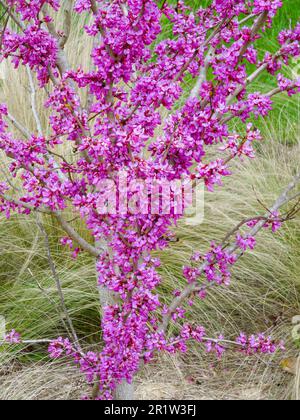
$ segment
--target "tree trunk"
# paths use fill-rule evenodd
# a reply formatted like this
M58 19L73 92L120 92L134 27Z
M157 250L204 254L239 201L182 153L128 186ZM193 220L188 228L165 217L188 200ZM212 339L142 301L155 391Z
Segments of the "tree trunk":
M124 380L121 384L117 386L115 393L115 400L133 400L134 398L134 384L128 384L126 380ZM102 309L104 306L116 304L115 303L115 298L113 292L109 291L108 289L101 286L98 286L100 304ZM103 249L103 243L99 244L98 243L99 246L100 244ZM103 311L101 310L101 311L103 315ZM97 247L97 242L96 245Z
M116 394L115 399L118 400L133 400L134 398L134 384L128 384L127 381L123 381L117 388L116 390Z

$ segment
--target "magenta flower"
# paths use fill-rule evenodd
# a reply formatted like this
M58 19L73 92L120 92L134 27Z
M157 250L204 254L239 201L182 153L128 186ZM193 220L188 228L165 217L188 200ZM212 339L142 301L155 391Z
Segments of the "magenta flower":
M236 242L239 247L240 248L244 251L247 251L248 248L252 250L255 248L256 244L256 240L254 237L250 236L243 236L239 234L237 234L236 238Z
M13 330L6 335L5 336L4 340L8 343L11 344L20 344L21 342L21 338L20 334L13 329Z

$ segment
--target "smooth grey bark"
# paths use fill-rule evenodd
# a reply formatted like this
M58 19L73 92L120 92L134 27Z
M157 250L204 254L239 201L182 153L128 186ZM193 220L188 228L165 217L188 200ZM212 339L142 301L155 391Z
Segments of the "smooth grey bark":
M117 386L115 394L115 400L134 400L134 383L129 384L125 379L121 384ZM98 286L99 295L99 299L101 307L101 315L103 315L103 310L102 308L108 305L112 305L116 303L116 299L114 293L110 291L106 288L101 286ZM106 246L101 242L96 242L95 246L102 249Z

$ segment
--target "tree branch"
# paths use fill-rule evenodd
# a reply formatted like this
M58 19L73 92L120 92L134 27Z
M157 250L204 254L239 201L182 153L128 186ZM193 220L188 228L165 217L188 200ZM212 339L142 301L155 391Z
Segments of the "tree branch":
M103 248L97 248L91 245L81 237L77 231L64 219L60 213L54 211L54 215L59 222L64 231L76 242L78 243L80 247L91 255L97 258L101 255L101 250L102 252Z
M39 212L45 214L49 214L49 215L53 213L51 210L45 207L42 207L36 208L33 206L16 198L10 197L9 195L2 193L0 194L0 198L1 198L9 203L11 203L17 206L22 207L31 211Z
M40 118L37 111L36 100L36 92L32 75L29 65L26 65L26 68L30 85L31 95L31 106L36 125L39 137L43 137L43 132Z
M54 340L48 339L39 339L35 340L21 340L20 343L16 343L19 344L33 345L42 344L49 344ZM5 345L10 344L5 341L0 341L0 345Z
M244 88L248 86L252 83L267 69L268 65L267 63L263 63L260 67L253 72L246 80L245 84L238 87L237 88L233 94L229 96L227 100L227 104L229 104L241 93ZM281 54L281 50L279 50L274 56L274 58L278 58Z
M254 18L258 15L254 14L251 14L249 15L240 21L239 22L239 26L243 25L244 24L253 18Z
M71 30L71 20L73 4L73 0L67 0L64 9L64 14L63 31L64 33L60 41L60 48L63 49L69 38Z
M250 44L268 19L268 11L264 11L257 20L254 24L252 28L250 37L248 42L245 43L242 48L240 52L239 61L243 58L243 56L247 50Z
M169 324L172 318L172 315L176 310L179 307L192 295L200 289L198 285L196 280L195 282L188 284L179 296L175 298L169 307L167 314L163 318L162 322L160 326L160 330L166 332ZM293 180L287 187L275 202L268 212L274 213L280 209L280 208L295 198L289 196L290 192L296 188L300 183L300 173L298 173ZM265 225L265 220L260 220L257 224L249 233L250 236L256 236L259 232ZM227 251L231 255L240 248L238 246L235 242L229 247ZM207 268L208 264L206 261L200 268L199 278L203 273L206 268ZM237 255L238 259L245 254L241 250Z
M12 20L14 21L19 28L23 31L25 30L25 26L22 21L20 21L12 11L12 10L6 3L1 0L0 1L0 6L1 4L3 8L7 10L7 12Z
M26 127L25 127L10 113L8 113L7 118L12 124L21 134L25 136L25 138L29 139L31 136L29 132Z
M50 246L49 237L43 224L39 217L37 217L37 224L44 237L45 243L45 250L46 248L48 262L54 279L55 279L57 289L61 304L62 309L67 322L70 329L73 341L77 349L81 352L81 348L78 337L71 318L68 309L66 305L64 294L62 286L60 279L56 270L55 264L52 257Z
M57 211L53 211L46 207L39 207L37 208L16 198L13 198L3 193L2 192L0 196L6 201L15 205L29 210L33 212L37 212L45 214L52 215L56 218L64 231L69 235L71 239L78 243L81 249L87 252L91 255L97 258L101 255L103 248L97 248L88 243L85 239L81 237L79 233L65 220L61 213Z
M197 97L200 89L202 85L207 79L207 73L210 63L210 61L214 55L214 49L215 48L211 47L210 48L205 59L204 65L201 70L200 74L194 87L190 95L189 99L192 99Z
M234 114L228 115L229 116L223 118L220 122L222 124L228 123L228 122L237 117L241 114L246 110L247 110L247 105L243 106L235 116ZM265 94L264 97L269 98L271 98L281 93L287 92L288 91L283 91L280 87L276 87L278 88L275 88ZM293 89L293 87L296 87L296 82L294 86L289 87L289 89Z

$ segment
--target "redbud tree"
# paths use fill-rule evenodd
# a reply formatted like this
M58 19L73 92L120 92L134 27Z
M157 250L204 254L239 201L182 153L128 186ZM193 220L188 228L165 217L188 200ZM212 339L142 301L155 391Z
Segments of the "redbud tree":
M271 28L273 19L282 4L281 0L212 0L207 7L193 10L183 1L127 0L6 0L2 1L1 60L10 60L16 69L22 66L26 68L36 129L32 132L12 115L5 104L0 105L0 148L9 160L9 178L0 184L0 209L9 218L12 212L23 214L52 214L66 233L61 243L71 248L74 258L80 251L95 256L100 299L102 306L101 347L98 352L85 351L68 316L70 335L50 341L49 351L52 358L68 357L81 369L91 387L90 399L132 398L132 381L144 363L152 361L159 352L186 352L189 341L195 341L219 357L231 346L236 346L243 354L272 353L283 346L263 334L249 335L242 333L235 339L229 340L222 336L211 338L207 336L205 327L187 319L187 312L192 300L203 299L212 286L229 287L232 267L246 251L255 247L257 233L264 228L276 230L297 212L297 204L282 214L281 208L296 199L295 190L300 180L299 173L266 212L243 221L219 244L213 242L206 253L194 252L190 265L182 268L187 287L176 290L172 297L159 296L158 287L162 280L158 271L160 260L153 257L153 252L168 247L172 229L184 214L185 206L176 212L176 198L185 185L192 183L192 190L202 181L210 192L232 173L232 160L255 158L255 144L264 140L251 118L268 117L275 96L284 92L289 96L300 92L300 80L289 80L283 74L283 67L300 54L300 24L279 34L276 53L257 51L257 41ZM90 71L69 67L66 53L74 15L82 13L90 16L90 22L84 29L93 40ZM47 137L36 104L36 96L46 92L51 134ZM91 241L85 240L64 215L71 210L84 221L91 235ZM274 90L254 92L250 85L264 73L274 80ZM57 151L67 144L71 144L75 153L72 160ZM160 193L166 181L170 184L168 212L163 203L166 196ZM19 333L12 331L5 339L12 344L22 342ZM150 187L154 183L159 193L151 203ZM166 38L162 26L167 21L171 30ZM243 121L240 131L236 131L234 120ZM193 80L193 90L185 88L186 80ZM63 291L58 279L58 290L63 301ZM49 260L55 276L55 269L49 252ZM85 104L82 100L82 91L88 97ZM151 211L154 200L157 211Z

